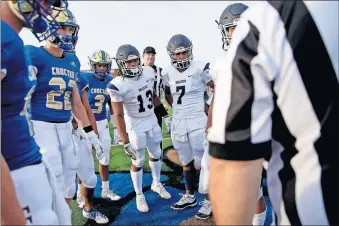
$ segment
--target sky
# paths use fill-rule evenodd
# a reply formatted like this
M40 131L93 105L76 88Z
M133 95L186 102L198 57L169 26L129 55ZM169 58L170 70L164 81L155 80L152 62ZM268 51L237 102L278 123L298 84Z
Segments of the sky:
M183 34L189 38L193 44L193 54L195 60L210 62L213 66L216 58L221 56L224 52L221 48L221 34L215 22L219 17L222 12L228 5L239 1L69 1L69 8L75 16L80 26L78 43L76 47L76 52L81 64L81 69L89 69L88 58L95 50L101 49L109 53L111 57L115 57L117 49L124 44L130 44L136 47L142 56L143 49L147 46L153 46L157 52L155 64L161 67L167 67L171 62L166 50L166 46L171 37L176 34ZM26 44L38 46L45 43L39 43L29 30L25 29L19 34ZM255 2L246 1L243 3L251 7Z

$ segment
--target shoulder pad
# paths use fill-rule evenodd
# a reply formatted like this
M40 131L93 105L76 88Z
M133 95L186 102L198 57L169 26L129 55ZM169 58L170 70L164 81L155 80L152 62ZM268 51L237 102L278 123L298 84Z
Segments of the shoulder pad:
M31 56L32 56L36 54L40 48L35 46L29 45L25 45L25 51Z
M39 47L34 46L30 45L26 45L28 46L25 46L25 50L26 52L29 56L31 60L33 65L37 65L37 64L39 65L44 58L42 56L41 48Z
M204 68L203 71L208 70L210 70L210 63L207 63Z
M208 62L200 61L193 61L191 66L192 66L197 69L202 71L206 70L205 67L210 65L209 64Z
M118 90L121 90L123 86L123 77L119 76L120 77L116 77L112 79L107 86L107 88L111 87L113 88L114 85L115 88ZM113 85L113 86L112 86L108 85L111 84Z
M107 89L116 90L114 91L119 91L118 87L114 86L116 85L112 83L108 83L107 85Z
M149 73L151 73L149 72L155 73L154 69L152 67L148 66L142 66L144 72Z
M155 76L155 71L153 70L154 69L148 66L144 66L143 69L143 75L147 78L152 77L150 78L154 78Z

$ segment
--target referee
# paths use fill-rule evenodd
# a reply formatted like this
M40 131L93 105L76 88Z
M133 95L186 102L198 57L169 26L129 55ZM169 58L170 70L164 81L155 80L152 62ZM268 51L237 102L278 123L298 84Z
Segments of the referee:
M258 192L261 170L264 160L267 170L268 192L276 217L276 225L339 225L338 146L338 108L338 1L262 1L245 11L232 37L232 41L216 84L212 128L209 133L211 162L210 175L210 193L216 225L250 225L255 210Z
M156 93L159 98L159 100L163 99L163 91L162 76L161 71L162 73L162 68L158 67L154 64L156 52L154 48L150 46L149 46L144 49L143 54L143 66L148 66L152 67L155 73L156 77L154 84L154 89ZM161 104L153 109L157 117L159 126L162 128L162 120L164 117L164 119L167 129L168 134L170 130L170 122L171 124L170 118L168 115L167 111L163 105L164 104Z

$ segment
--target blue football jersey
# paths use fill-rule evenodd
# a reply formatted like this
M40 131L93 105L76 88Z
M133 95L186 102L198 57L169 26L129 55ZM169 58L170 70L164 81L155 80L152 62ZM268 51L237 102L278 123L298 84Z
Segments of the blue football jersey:
M82 96L82 91L88 88L89 84L88 83L87 77L88 73L80 72L77 77L77 85L79 92L81 98Z
M76 82L80 97L81 99L82 97L82 91L86 89L87 87L88 89L88 82L85 77L84 79L83 72L79 72L76 78ZM77 123L75 119L73 117L72 122L73 123Z
M36 75L35 70L32 66L29 56L26 54L23 42L16 32L5 22L1 20L1 70L4 77L1 82L1 152L8 165L10 170L14 170L40 162L42 157L39 151L40 149L33 137L33 128L30 119L29 110L31 102L31 96L34 91L36 83Z
M31 112L32 116L32 120L35 120L49 122L58 122L60 123L69 121L71 118L71 95L76 83L76 77L80 69L80 63L75 54L67 54L62 58L58 58L52 55L43 47L26 46L26 50L31 58L33 64L37 69L37 86L32 98Z
M96 120L98 121L106 119L107 110L106 109L106 105L110 99L109 95L107 92L106 88L112 79L112 77L108 76L107 75L104 81L100 81L92 74L87 73L86 77L88 81L89 86L88 87L87 96L89 103L90 106L94 114Z

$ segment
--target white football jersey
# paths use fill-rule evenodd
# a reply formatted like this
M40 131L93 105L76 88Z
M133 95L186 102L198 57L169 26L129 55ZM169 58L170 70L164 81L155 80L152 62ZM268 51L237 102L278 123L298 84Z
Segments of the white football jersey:
M148 131L154 127L157 123L157 119L154 113L153 102L153 91L155 75L154 71L151 67L147 66L143 66L143 71L141 75L132 78L124 77L120 76L113 79L107 87L108 92L110 96L112 102L123 102L124 113L124 117L127 131L133 131L137 133Z
M181 73L176 68L171 65L168 69L163 71L163 82L164 86L170 87L170 90L173 97L173 101L172 105L173 111L173 118L182 119L201 117L203 115L205 115L204 108L204 93L205 87L208 82L212 80L209 71L209 63L197 61L193 61L187 70Z
M224 60L224 58L222 57L218 58L217 58L214 65L213 66L210 71L210 74L215 84L217 81L217 79L219 75L223 65L222 63ZM214 90L209 96L208 100L206 102L207 105L210 105L214 95Z
M210 73L212 78L215 84L216 82L218 77L223 64L221 63L226 60L222 57L220 57L216 59L215 63L211 69L211 73Z

